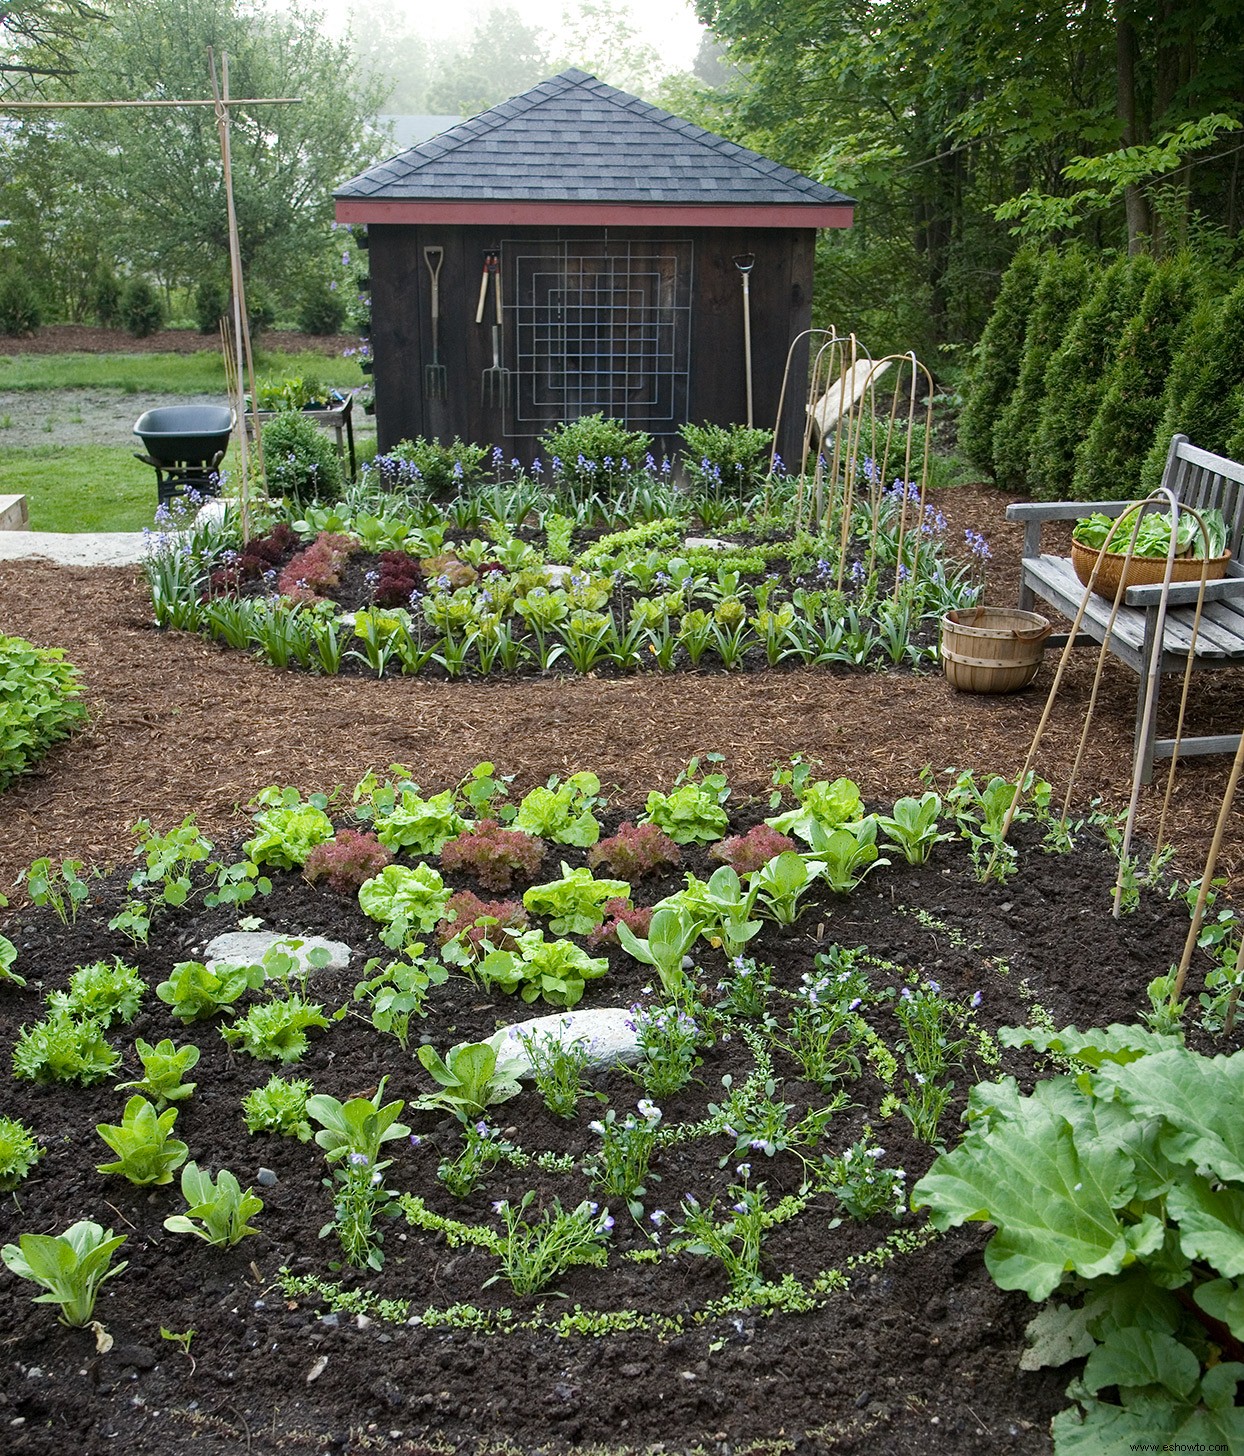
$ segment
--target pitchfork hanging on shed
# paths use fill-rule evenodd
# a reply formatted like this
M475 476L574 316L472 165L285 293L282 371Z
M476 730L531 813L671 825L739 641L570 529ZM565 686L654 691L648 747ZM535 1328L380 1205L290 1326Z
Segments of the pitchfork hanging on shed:
M476 319L476 324L482 323L486 306L488 281L490 274L494 284L495 318L492 328L492 366L484 370L481 379L481 397L485 405L504 407L508 404L511 373L501 362L503 312L501 275L499 255L496 251L485 252Z

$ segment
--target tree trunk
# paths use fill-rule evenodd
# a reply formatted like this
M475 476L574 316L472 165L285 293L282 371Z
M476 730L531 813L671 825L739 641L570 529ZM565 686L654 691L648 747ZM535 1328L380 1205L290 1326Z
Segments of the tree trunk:
M1135 146L1141 140L1138 127L1135 66L1136 54L1136 34L1131 22L1119 16L1116 21L1116 112L1122 123L1122 140L1125 147ZM1140 254L1152 232L1152 220L1148 203L1141 189L1135 185L1128 185L1124 191L1129 255Z

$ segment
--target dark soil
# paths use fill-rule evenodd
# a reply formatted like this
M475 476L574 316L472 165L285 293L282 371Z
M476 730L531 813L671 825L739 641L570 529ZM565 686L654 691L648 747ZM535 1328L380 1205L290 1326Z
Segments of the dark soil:
M116 1449L139 1452L252 1450L559 1451L573 1447L717 1451L1043 1453L1068 1373L1017 1370L1030 1303L995 1289L982 1269L983 1232L962 1231L879 1265L852 1264L895 1229L888 1217L833 1228L834 1199L821 1194L800 1217L769 1235L765 1272L808 1279L828 1267L849 1271L850 1286L807 1315L716 1317L660 1341L650 1334L560 1337L547 1328L495 1335L333 1315L316 1298L285 1298L275 1279L281 1268L326 1277L335 1245L318 1237L332 1210L315 1144L247 1136L238 1102L273 1069L227 1049L208 1023L182 1029L151 994L135 1022L110 1038L125 1050L136 1036L195 1041L204 1051L176 1128L199 1163L230 1167L248 1184L265 1164L278 1175L257 1221L262 1233L228 1253L162 1230L164 1216L182 1207L175 1186L148 1191L93 1171L104 1150L93 1124L117 1119L123 1099L113 1088L67 1089L9 1081L4 1110L40 1131L48 1153L0 1217L5 1238L89 1216L127 1234L128 1269L105 1286L97 1311L116 1344L101 1357L89 1332L66 1330L13 1278L0 1280L0 1321L7 1332L0 1415L15 1454ZM1021 874L1007 886L979 885L960 846L941 846L928 867L884 866L849 897L822 894L791 931L768 927L752 946L787 991L829 946L868 946L874 987L930 978L962 1004L981 991L980 1027L1024 1022L1037 1004L1059 1025L1134 1019L1148 978L1179 955L1188 921L1183 906L1155 893L1119 922L1108 917L1112 863L1090 833L1071 856L1045 855L1030 827L1020 830ZM494 1259L397 1222L388 1229L384 1271L343 1280L421 1312L462 1303L549 1322L575 1306L686 1316L729 1291L720 1267L685 1252L654 1266L619 1259L647 1238L620 1207L609 1269L577 1269L555 1282L564 1298L516 1297L504 1283L483 1288ZM8 924L33 983L4 1002L4 1045L75 965L123 950L151 985L237 919L237 910L180 910L156 922L149 946L132 951L104 928L119 876L68 931L44 912L24 911ZM407 1110L422 1146L395 1143L389 1182L448 1217L494 1226L493 1198L578 1201L592 1192L582 1173L501 1170L459 1203L434 1180L436 1162L460 1140L452 1118ZM410 1100L431 1085L411 1056L352 1016L314 1041L296 1072L337 1097L370 1093L385 1074L388 1095ZM343 937L358 953L349 972L316 974L312 994L330 1010L348 1000L363 957L383 950L353 900L280 873L272 895L251 905L268 927ZM675 1210L686 1193L719 1201L735 1178L731 1139L721 1136L665 1149L649 1204ZM825 1135L830 1148L844 1149L867 1122L912 1184L933 1158L898 1116L880 1118L881 1082L865 1073ZM422 1032L441 1049L529 1013L459 977L434 991ZM530 1090L493 1113L507 1137L528 1151L588 1152L593 1101L570 1124L553 1118ZM738 1084L754 1067L738 1037L707 1049L695 1082L664 1103L666 1125L702 1119L729 1074ZM644 969L615 951L607 978L590 983L584 1005L625 1005L642 994ZM773 1198L798 1188L802 1164L791 1152L749 1158ZM780 1099L794 1104L791 1122L827 1099L779 1057ZM974 1051L959 1076L945 1128L951 1134L972 1081L999 1074ZM618 1071L594 1079L622 1116L640 1090ZM1002 1067L1030 1083L1034 1065L1024 1053L1004 1052ZM892 1046L898 1032L891 1012L879 1005L869 1019ZM636 902L650 903L679 883L637 884ZM713 866L703 851L684 850L684 867L706 876ZM189 1360L159 1333L194 1330ZM579 864L584 852L558 846L544 864ZM743 805L736 822L753 823L764 810ZM720 972L707 953L707 985ZM130 1048L124 1075L140 1071Z
M122 1096L110 1091L52 1095L11 1082L3 1111L30 1115L51 1148L26 1188L0 1215L3 1237L89 1215L129 1234L130 1269L106 1286L99 1308L118 1344L99 1359L88 1336L66 1331L6 1275L0 1282L8 1337L0 1426L13 1450L213 1453L242 1450L554 1450L566 1445L743 1451L763 1439L800 1452L1049 1452L1048 1424L1068 1375L1021 1375L1016 1365L1030 1306L993 1288L980 1263L983 1234L968 1230L854 1279L849 1292L812 1316L708 1325L663 1344L630 1335L597 1341L526 1335L497 1339L417 1328L319 1324L316 1309L286 1307L272 1281L287 1257L324 1271L332 1248L315 1237L328 1217L320 1157L312 1148L247 1140L235 1103L258 1070L208 1042L181 1128L193 1150L252 1179L261 1161L278 1172L256 1238L222 1255L161 1230L174 1191L148 1196L92 1172L102 1149L92 1124L118 1117ZM1023 760L1053 676L1052 654L1030 690L1002 699L954 694L939 676L796 672L445 683L324 679L277 671L199 638L157 633L135 571L65 568L29 560L0 565L0 622L5 630L65 651L82 668L92 724L4 794L0 821L0 888L39 853L117 865L132 852L131 823L143 814L165 829L190 812L221 841L238 832L237 807L271 781L324 789L397 761L429 788L453 781L483 757L516 774L516 791L581 767L596 770L615 804L633 810L698 752L721 749L738 795L766 793L772 764L798 751L856 779L875 803L914 790L924 763L1013 773ZM985 989L986 1025L1023 1018L1023 979L1059 1022L1136 1018L1146 982L1176 955L1188 922L1181 906L1156 900L1117 926L1106 914L1108 869L1097 859L1032 856L1010 889L982 891L962 871L923 878L888 868L825 919L827 940L868 945L954 990ZM1110 659L1072 797L1126 805L1136 678ZM477 1252L451 1271L447 1252L413 1229L403 1245L392 1232L380 1289L426 1304L501 1301ZM367 1091L388 1070L392 1095L412 1097L420 1072L388 1041L382 1063L349 1021L314 1045L306 1066L323 1091ZM1201 872L1230 762L1210 757L1179 764L1167 830L1184 877ZM1015 603L1019 531L1001 519L1007 498L992 490L957 489L939 500L953 527L982 529L994 549L990 601ZM1093 682L1093 653L1075 654L1035 765L1065 792ZM42 921L17 909L5 927L49 988L104 947L85 927L42 952ZM1200 674L1188 710L1196 731L1237 731L1244 718L1244 676ZM317 894L317 922L296 880L259 909L271 923L354 932L359 923L347 904ZM810 1213L808 1245L773 1244L781 1268L838 1264L847 1232ZM644 1284L645 1308L700 1302L722 1291L721 1280L684 1262L686 1289ZM177 920L139 958L149 980L164 978L189 921ZM1239 799L1226 819L1222 869L1238 897L1244 859ZM889 913L891 888L896 903L925 904L980 952ZM563 1284L571 1302L603 1306L616 1286L596 1271L578 1271ZM811 915L793 939L767 942L782 979L807 961ZM526 1093L511 1116L525 1145L552 1129ZM403 1156L399 1186L434 1188L432 1152ZM37 1007L34 989L5 1000L6 1044ZM729 1060L714 1049L694 1096L709 1101ZM159 1325L196 1333L191 1364L159 1337ZM1164 784L1141 795L1142 830L1156 833ZM173 1030L154 1000L133 1031ZM677 1166L665 1165L662 1201L687 1190ZM459 1031L498 1014L452 1005ZM884 1141L918 1169L893 1119ZM1004 956L1010 976L985 971L984 954ZM590 986L588 1004L607 1004L609 979ZM329 1362L314 1384L305 1377L322 1354Z

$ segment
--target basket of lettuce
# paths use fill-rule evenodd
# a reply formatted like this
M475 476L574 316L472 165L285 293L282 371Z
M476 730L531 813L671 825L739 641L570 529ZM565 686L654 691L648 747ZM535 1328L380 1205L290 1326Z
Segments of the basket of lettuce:
M1113 600L1129 587L1161 583L1165 577L1172 527L1170 511L1144 510L1137 527L1135 516L1145 504L1139 501L1122 515L1110 543L1112 549L1102 551L1115 519L1098 512L1078 520L1073 532L1071 560L1080 582L1088 586L1100 554L1102 563L1092 584L1093 592ZM1205 528L1204 535L1195 515L1187 510L1179 511L1176 526L1176 550L1171 577L1175 583L1223 578L1230 554L1227 548L1228 530L1221 511L1211 508L1198 512ZM1127 549L1134 529L1137 536L1129 560Z

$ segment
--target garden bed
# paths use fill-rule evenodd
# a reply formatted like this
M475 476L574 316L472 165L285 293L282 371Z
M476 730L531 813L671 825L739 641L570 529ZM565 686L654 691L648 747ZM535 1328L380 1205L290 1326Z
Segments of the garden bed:
M0 1308L12 1341L3 1394L15 1451L90 1449L111 1437L138 1451L225 1449L243 1438L256 1449L323 1449L323 1437L419 1451L492 1447L530 1451L585 1444L623 1448L834 1451L1048 1451L1048 1417L1062 1406L1066 1372L1021 1374L1016 1365L1031 1304L993 1288L980 1263L981 1236L962 1232L930 1239L923 1215L877 1215L856 1224L826 1187L803 1196L804 1157L845 1150L872 1125L885 1167L903 1168L909 1188L934 1158L887 1096L880 1054L865 1055L822 1139L794 1150L741 1147L721 1126L690 1133L758 1072L757 1047L771 1059L775 1089L753 1100L790 1104L789 1129L832 1100L781 1048L764 1051L759 1018L723 1008L730 964L706 944L696 951L715 1031L689 1086L664 1098L652 1181L634 1218L615 1197L607 1267L574 1267L551 1284L565 1299L485 1285L497 1257L400 1220L387 1225L380 1272L329 1271L341 1250L319 1230L333 1219L323 1154L311 1143L247 1135L239 1101L274 1069L226 1047L209 1021L182 1028L150 991L132 1025L111 1033L136 1076L133 1038L193 1040L203 1052L176 1130L199 1163L231 1168L246 1185L270 1168L257 1237L220 1252L161 1226L182 1204L174 1185L148 1190L93 1170L106 1150L91 1128L118 1118L124 1096L106 1087L68 1090L9 1080L4 1109L41 1133L47 1153L2 1215L5 1238L89 1216L127 1235L128 1269L105 1285L98 1310L116 1345L98 1356L90 1334L65 1330L9 1275L0 1280ZM1031 1082L1033 1058L993 1046L995 1028L1047 1016L1056 1026L1135 1020L1149 980L1177 959L1188 924L1183 902L1147 892L1135 913L1113 922L1107 911L1115 864L1092 829L1069 854L1042 853L1040 827L1018 827L1019 873L1003 886L975 878L962 841L937 846L927 866L883 865L846 896L816 888L793 927L765 923L746 951L774 971L770 1009L785 1026L804 976L842 973L841 949L866 979L863 1015L897 1062L890 1089L904 1097L899 995L935 996L967 1040L941 1134L952 1139L969 1085L1004 1068ZM532 1157L541 1151L574 1159L573 1172L502 1162L463 1200L436 1181L436 1164L462 1142L457 1121L410 1105L433 1085L413 1056L354 1013L315 1038L292 1074L337 1097L371 1093L382 1075L421 1144L393 1143L389 1186L421 1197L434 1215L496 1232L495 1200L598 1198L582 1168L605 1104L582 1103L573 1121L553 1117L531 1087L487 1114L503 1138ZM125 891L121 876L97 886L76 924L63 928L47 910L22 910L6 927L32 986L4 991L5 1042L38 1015L37 993L66 987L72 967L121 954L152 988L215 933L237 925L239 906L158 911L145 947L105 930ZM387 953L353 898L275 871L272 893L241 908L277 930L332 935L357 950L347 972L315 972L309 994L331 1011L350 1001L364 955ZM763 1181L768 1201L795 1200L765 1234L762 1292L734 1289L721 1263L670 1245L688 1194L720 1207ZM412 1023L412 1047L424 1035L441 1051L536 1011L458 975L429 991L427 1021ZM587 983L586 1007L641 1002L654 973L615 948L605 948L608 973ZM678 869L633 884L634 903L649 905L717 867L706 849L685 844ZM584 849L559 843L507 896L585 864ZM591 1078L621 1120L645 1093L624 1072ZM735 831L758 822L769 806L729 802ZM311 1277L373 1296L354 1304L300 1282ZM446 870L448 883L494 899L498 891ZM159 1331L194 1332L185 1354ZM604 1318L574 1320L575 1305Z

